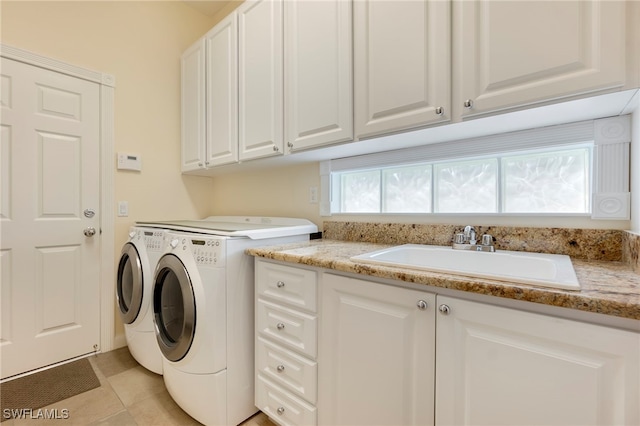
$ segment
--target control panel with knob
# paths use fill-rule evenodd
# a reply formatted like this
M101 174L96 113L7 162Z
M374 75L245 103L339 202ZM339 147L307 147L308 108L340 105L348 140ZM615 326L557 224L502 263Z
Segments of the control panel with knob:
M164 249L164 242L165 232L161 230L140 230L139 234L144 240L145 247L150 251L159 252Z

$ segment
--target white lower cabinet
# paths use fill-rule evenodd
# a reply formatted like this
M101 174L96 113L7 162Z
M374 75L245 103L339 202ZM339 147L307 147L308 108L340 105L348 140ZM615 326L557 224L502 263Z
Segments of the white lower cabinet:
M278 423L285 425L579 425L639 425L640 419L640 333L610 327L430 293L425 291L338 275L310 267L301 268L258 259L256 265L256 405Z
M435 331L435 295L428 293L329 274L322 274L321 296L319 356L319 425L433 425Z
M317 272L313 270L298 268L260 260L256 260L256 352L255 360L256 366L255 405L274 421L282 425L317 425L317 360Z
M437 317L436 361L436 425L640 425L640 334L602 326L447 297L438 296L439 313Z

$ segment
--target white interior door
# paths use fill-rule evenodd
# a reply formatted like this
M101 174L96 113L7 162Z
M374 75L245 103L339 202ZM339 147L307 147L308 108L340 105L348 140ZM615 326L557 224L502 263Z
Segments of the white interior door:
M0 99L2 110L0 173L2 191L0 209L1 243L1 319L0 328L1 374L3 378L92 352L100 341L100 205L100 160L99 155L100 107L99 84L3 58L1 65L1 82ZM95 236L85 236L85 230L95 229Z

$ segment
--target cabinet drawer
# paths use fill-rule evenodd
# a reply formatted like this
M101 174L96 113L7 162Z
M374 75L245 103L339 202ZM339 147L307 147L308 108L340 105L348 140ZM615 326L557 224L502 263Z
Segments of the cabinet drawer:
M292 425L315 425L317 422L317 411L315 407L298 398L266 379L262 375L258 375L256 385L256 406L270 417L279 423L285 426Z
M256 270L256 291L258 295L263 295L293 306L313 312L316 312L317 304L316 298L317 279L316 272L314 271L280 265L261 261L257 261Z
M256 315L256 327L258 332L285 346L301 352L315 359L317 354L317 320L315 315L311 315L281 306L263 299L259 298L256 305L257 310Z
M317 400L317 363L299 355L278 346L270 342L263 338L259 337L256 346L256 364L258 372L288 390L298 395L311 403L315 404Z

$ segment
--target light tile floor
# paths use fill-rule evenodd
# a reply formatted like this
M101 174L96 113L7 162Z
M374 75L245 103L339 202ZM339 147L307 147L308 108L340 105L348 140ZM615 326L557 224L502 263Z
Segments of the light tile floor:
M2 422L2 426L11 426L32 425L45 426L50 424L61 426L81 425L98 426L150 426L201 425L184 412L171 398L164 385L162 377L147 370L138 364L125 347L106 353L93 356L89 359L100 382L100 387L56 403L44 408L51 410L57 409L60 414L64 408L69 411L68 419L13 419ZM259 413L244 422L241 426L275 426L264 413Z

